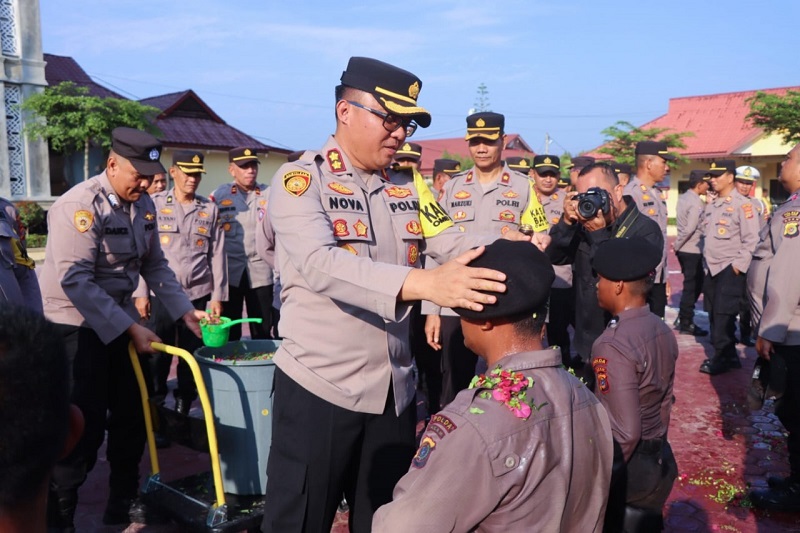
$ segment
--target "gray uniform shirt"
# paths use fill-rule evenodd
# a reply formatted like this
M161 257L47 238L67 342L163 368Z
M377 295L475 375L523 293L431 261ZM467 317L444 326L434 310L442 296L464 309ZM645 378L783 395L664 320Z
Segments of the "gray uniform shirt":
M637 176L633 176L624 189L624 194L629 196L633 199L641 213L649 217L657 222L662 231L664 239L664 246L662 254L662 261L656 269L655 283L665 283L666 279L667 247L667 227L668 215L666 202L661 191L654 187L649 187L642 183Z
M612 465L612 436L607 414L588 388L562 368L560 351L549 349L510 355L497 362L503 369L521 373L534 381L533 388L526 391L526 398L541 406L526 420L517 417L502 403L492 398L481 398L479 389L464 389L442 411L431 418L409 471L395 486L392 502L379 508L373 519L373 532L474 532L602 532Z
M157 229L162 250L177 278L189 298L194 300L210 295L212 301L228 301L227 259L224 249L224 232L218 218L218 209L215 203L197 194L191 203L181 204L175 198L175 193L172 189L151 196L156 208ZM134 297L147 296L147 285L142 282Z
M679 198L677 204L677 237L672 246L676 252L681 252L695 254L701 254L703 247L703 236L701 227L701 223L705 207L705 203L696 192L690 189L683 193Z
M754 322L757 326L757 334L772 342L792 346L800 345L800 285L797 281L796 271L800 261L800 229L800 196L796 191L786 202L776 209L769 222L761 232L761 239L754 253L754 260L748 272L748 286Z
M397 296L411 268L419 268L422 248L435 259L446 260L472 247L487 243L487 239L459 232L439 206L420 175L405 171L361 172L354 168L332 136L320 152L307 151L299 160L283 165L276 173L270 195L270 220L275 233L275 255L281 279L281 334L284 339L274 358L276 365L301 386L322 399L349 410L376 414L383 412L391 380L398 414L414 399L415 390L411 369L411 352L409 342L409 319L411 302L399 302Z
M268 186L256 183L254 189L249 192L242 191L236 184L226 184L219 187L210 195L210 199L216 203L219 209L220 221L225 234L225 251L228 263L228 281L233 287L238 287L246 269L252 289L273 284L272 270L258 253L256 245L256 235L259 226L266 214Z
M566 194L557 189L554 193L549 196L540 198L549 226L551 227L557 224L563 215L564 208L563 205ZM566 265L553 265L556 276L552 286L554 288L568 288L572 287L573 272L571 263Z
M706 205L702 223L704 240L703 255L706 269L713 277L730 265L742 273L747 272L756 246L759 240L759 218L753 204L745 197L733 189L728 196L715 198L713 202Z
M669 425L673 399L673 389L678 348L677 342L671 329L646 306L622 311L592 345L592 365L597 381L595 392L608 412L615 440L620 444L626 461L630 459L640 440L648 440L665 436Z
M140 319L131 298L141 275L168 309L172 318L176 321L194 308L169 267L159 244L156 228L156 209L150 197L144 193L136 202L130 204L119 201L104 172L73 187L57 200L48 212L49 236L40 280L45 316L53 322L91 328L107 345Z

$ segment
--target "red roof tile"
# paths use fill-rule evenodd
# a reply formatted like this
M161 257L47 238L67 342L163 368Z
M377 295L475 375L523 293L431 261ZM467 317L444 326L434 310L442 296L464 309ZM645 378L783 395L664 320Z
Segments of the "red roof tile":
M434 160L442 158L445 151L452 155L457 155L464 158L470 158L468 144L463 137L454 138L423 140L411 139L422 146L422 156L420 166L420 171L423 175L428 176L432 175ZM517 156L532 158L535 154L530 147L519 134L507 134L506 143L503 152L503 158Z
M43 56L46 63L45 70L45 76L46 80L50 86L55 86L65 81L69 81L80 87L88 87L90 96L96 96L104 98L109 98L128 99L123 96L94 82L89 76L78 64L72 57L62 56L44 53Z
M675 98L670 99L668 113L645 124L640 128L667 128L673 132L682 131L692 131L696 135L683 138L687 148L676 151L689 158L711 158L737 154L747 144L763 133L763 129L753 126L745 117L750 111L750 105L745 101L759 91L748 91ZM800 86L783 88L763 89L762 92L773 94L784 94L789 90L800 90ZM588 154L601 158L610 158L604 154L596 154L596 149Z

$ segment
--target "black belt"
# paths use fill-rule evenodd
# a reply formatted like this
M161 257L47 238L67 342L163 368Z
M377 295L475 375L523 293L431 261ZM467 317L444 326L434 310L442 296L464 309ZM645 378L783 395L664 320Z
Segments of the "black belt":
M664 440L663 436L658 438L645 440L641 440L638 446L636 451L642 453L649 455L652 455L660 452L664 444Z

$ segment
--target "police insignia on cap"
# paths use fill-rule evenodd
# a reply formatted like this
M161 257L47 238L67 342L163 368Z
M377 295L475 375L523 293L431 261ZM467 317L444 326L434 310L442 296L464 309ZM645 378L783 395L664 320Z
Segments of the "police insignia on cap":
M199 163L200 161L200 157L198 155L194 155L193 159L192 157L192 162L195 163Z
M408 93L410 97L416 100L418 96L420 91L420 87L419 83L415 81L412 85L409 86Z
M283 177L283 181L284 189L292 195L299 198L308 188L310 186L311 176L309 172L298 170L293 170L286 173Z
M93 215L90 211L84 210L79 210L74 213L73 224L79 232L83 233L89 230L93 223Z
M353 195L353 191L345 186L336 182L332 182L328 184L329 188L341 194L348 195Z
M485 122L482 118L479 118L476 122L476 126L479 127L484 127L486 123Z
M251 150L249 149L245 149L243 153L243 155L247 156L251 156L252 154Z
M156 149L152 149L149 153L149 157L151 161L154 161L159 159L159 151Z
M396 186L391 186L393 187L386 188L385 191L390 197L401 198L405 198L412 195L412 193L410 189L400 187Z
M552 160L548 157L547 156L544 160L544 163L547 164L552 164Z
M412 149L411 145L409 143L405 143L402 148L402 151L411 151Z

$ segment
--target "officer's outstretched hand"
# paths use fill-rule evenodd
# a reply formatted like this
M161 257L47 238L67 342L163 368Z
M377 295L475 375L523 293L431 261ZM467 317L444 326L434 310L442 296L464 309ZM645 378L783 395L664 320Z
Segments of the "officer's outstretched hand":
M193 310L184 314L182 318L188 329L194 333L198 338L202 338L202 335L199 322L203 319L208 319L209 315L206 312L198 310Z
M432 270L412 269L400 290L399 299L403 301L422 300L429 300L443 307L458 307L481 311L484 304L493 304L496 300L496 296L477 291L484 291L501 293L506 291L505 280L506 276L501 272L492 269L468 267L467 264L482 254L484 250L483 246L468 251Z
M427 343L435 350L441 350L442 346L440 342L441 332L441 316L432 314L426 316L426 320L424 328Z
M149 329L139 324L134 323L126 330L137 352L141 354L146 353L156 353L156 351L151 348L151 343L156 342L161 343L162 341L158 335L157 335Z

